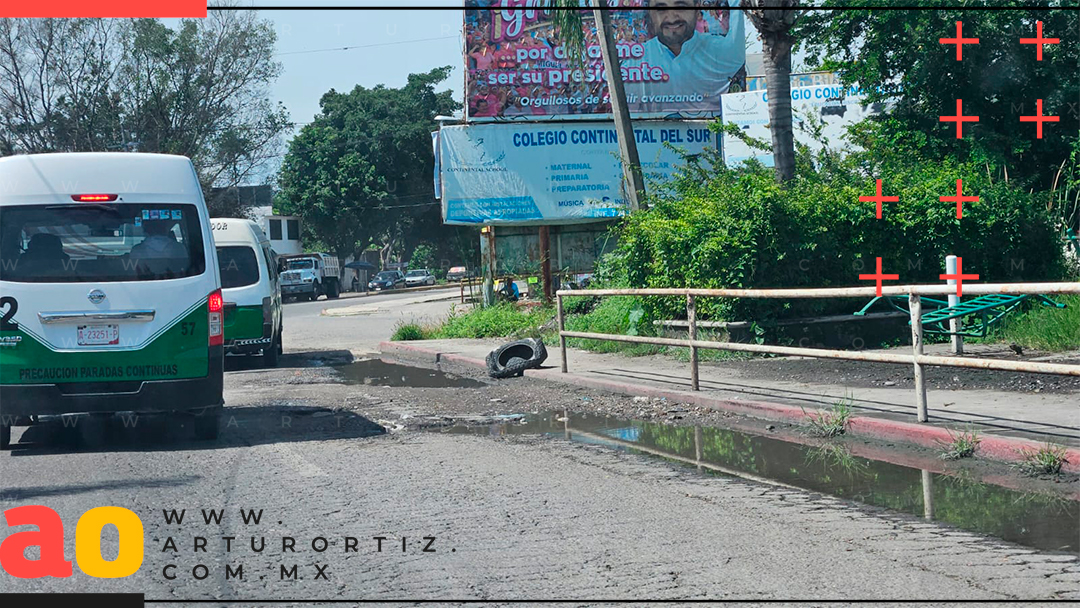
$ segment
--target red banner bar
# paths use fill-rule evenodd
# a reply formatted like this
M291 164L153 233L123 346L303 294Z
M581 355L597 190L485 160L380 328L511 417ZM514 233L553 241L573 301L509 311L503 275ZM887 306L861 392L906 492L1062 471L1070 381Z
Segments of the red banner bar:
M0 0L0 17L25 18L116 18L120 17L159 18L205 18L207 14L207 0Z

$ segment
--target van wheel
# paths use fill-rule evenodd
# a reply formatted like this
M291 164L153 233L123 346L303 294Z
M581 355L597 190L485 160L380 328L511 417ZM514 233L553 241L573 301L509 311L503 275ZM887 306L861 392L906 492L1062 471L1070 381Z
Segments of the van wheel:
M278 359L281 352L281 344L280 335L275 335L275 336L271 344L262 350L263 363L264 367L276 367L278 364Z
M0 425L0 449L9 449L11 441L11 425Z
M194 423L194 433L197 440L216 440L218 437L219 421L222 407L204 409L201 413L195 413L193 417Z

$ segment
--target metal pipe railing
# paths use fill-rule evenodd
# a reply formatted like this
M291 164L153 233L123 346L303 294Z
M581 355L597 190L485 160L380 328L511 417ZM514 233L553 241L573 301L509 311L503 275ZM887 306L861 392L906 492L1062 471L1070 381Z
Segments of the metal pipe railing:
M627 289L561 290L556 293L558 324L562 359L561 372L568 373L566 338L576 338L690 348L691 389L699 391L698 348L873 362L908 364L914 366L917 413L919 423L928 421L927 394L923 366L927 365L1075 376L1080 377L1080 366L1040 362L926 355L923 351L922 303L921 296L955 293L955 285L906 285L902 286L883 286L879 295L875 287L792 289ZM696 300L701 297L772 298L844 298L873 296L908 295L912 331L912 354L849 351L697 340ZM566 331L563 297L579 297L640 296L683 296L686 300L689 340L681 339ZM1020 283L974 284L963 289L969 295L1011 294L1022 295L1080 293L1080 283Z

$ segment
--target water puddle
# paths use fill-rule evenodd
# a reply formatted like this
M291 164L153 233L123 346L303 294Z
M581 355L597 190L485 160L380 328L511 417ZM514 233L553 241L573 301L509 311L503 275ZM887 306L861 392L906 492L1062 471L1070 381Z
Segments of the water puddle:
M482 382L430 369L390 363L375 359L357 361L344 365L334 366L335 370L340 374L346 384L397 387L434 388L478 388L486 385Z
M482 426L452 426L432 431L480 435L548 435L642 453L694 467L703 473L733 475L774 484L783 484L914 515L1038 549L1076 553L1080 550L1080 502L1061 495L1028 492L980 480L965 470L944 474L856 456L842 444L805 445L721 428L680 426L559 412L543 412L516 420L498 421Z

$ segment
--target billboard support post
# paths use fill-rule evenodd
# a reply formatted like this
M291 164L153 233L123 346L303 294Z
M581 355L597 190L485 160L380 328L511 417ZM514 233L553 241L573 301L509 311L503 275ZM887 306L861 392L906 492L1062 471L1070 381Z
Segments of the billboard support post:
M483 305L487 307L495 304L495 266L496 260L494 226L487 225L482 228L482 233L486 241L486 264L484 264L483 299Z
M627 198L631 212L638 210L645 195L645 185L631 123L629 110L625 103L625 89L615 41L611 34L611 21L606 0L596 0L596 5L593 10L612 107L624 177Z
M542 286L543 299L546 304L551 302L553 291L550 252L550 229L548 225L539 226L540 255Z

